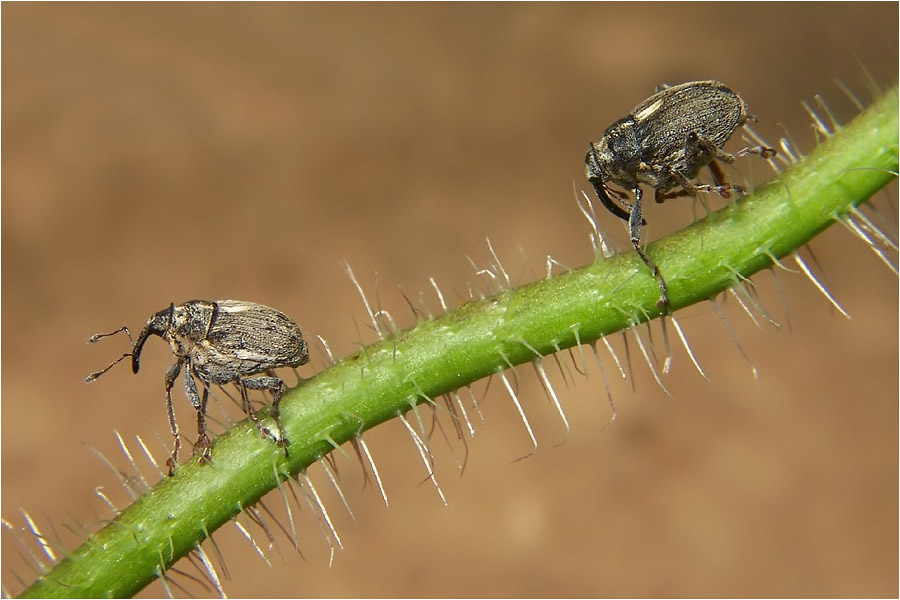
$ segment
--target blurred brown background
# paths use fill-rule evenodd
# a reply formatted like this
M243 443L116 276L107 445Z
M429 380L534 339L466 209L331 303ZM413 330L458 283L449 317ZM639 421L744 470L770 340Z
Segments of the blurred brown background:
M573 267L591 260L586 224L574 204L573 186L585 190L582 161L587 144L660 84L717 77L741 92L760 121L756 129L774 141L788 130L804 150L815 140L800 102L821 92L840 119L850 119L854 108L832 80L839 77L868 100L863 65L886 85L898 75L897 4L666 4L361 5L239 4L3 4L2 398L2 516L21 526L20 506L71 544L69 515L89 524L110 516L92 491L99 485L122 506L126 496L88 446L123 464L113 430L131 443L140 434L161 455L154 430L168 439L161 380L172 356L159 340L148 345L139 377L120 367L88 387L82 378L125 350L125 338L87 347L87 336L125 324L138 329L150 313L191 298L244 298L280 308L297 319L310 339L321 334L342 357L374 339L360 301L340 263L346 259L373 298L376 271L381 302L406 328L414 322L398 289L439 307L427 278L434 277L454 305L477 277L465 256L485 265L487 235L517 283L541 276L547 254ZM327 547L306 508L298 520L305 561L281 538L269 569L231 526L217 538L231 576L225 587L231 596L897 596L897 281L865 247L838 227L812 243L831 290L854 317L846 321L802 276L781 273L792 331L759 330L731 300L723 306L760 375L757 381L709 305L685 312L681 321L711 382L703 382L679 347L664 395L635 351L636 386L612 382L619 420L604 430L610 412L598 368L567 387L552 361L546 362L574 430L562 447L563 428L530 369L521 369L520 393L541 445L533 458L511 463L529 449L528 438L500 384L493 383L483 404L487 428L479 425L462 478L439 439L437 474L450 503L445 509L428 483L412 442L397 422L366 434L392 502L387 510L362 483L358 466L341 459L354 522L334 499L328 502L345 546L329 569ZM649 207L651 239L692 222L687 200ZM5 533L3 583L12 594L21 588L11 571L32 580ZM758 275L763 301L786 324L771 274ZM620 249L626 240L624 224L605 214L600 223ZM750 157L739 168L757 179L770 176L765 163ZM183 430L191 432L190 410L177 393ZM316 352L303 377L322 367ZM144 595L164 593L156 583Z

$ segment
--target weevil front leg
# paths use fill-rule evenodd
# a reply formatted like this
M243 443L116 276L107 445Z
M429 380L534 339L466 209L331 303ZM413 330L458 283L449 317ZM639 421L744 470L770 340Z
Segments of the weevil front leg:
M640 187L635 187L633 191L635 196L634 203L631 207L629 218L629 225L631 242L634 248L642 260L657 279L659 284L661 296L656 305L662 310L663 315L668 314L669 301L667 287L666 283L660 271L653 261L646 254L641 246L641 233L640 231L643 221L641 213L642 207L642 191Z
M166 373L165 380L165 385L167 404L166 402L167 412L171 432L174 440L172 454L166 462L168 470L168 476L173 476L178 459L178 455L180 447L180 441L178 429L175 418L173 405L171 395L171 390L178 375L184 363L184 359L179 359L179 361L170 367Z

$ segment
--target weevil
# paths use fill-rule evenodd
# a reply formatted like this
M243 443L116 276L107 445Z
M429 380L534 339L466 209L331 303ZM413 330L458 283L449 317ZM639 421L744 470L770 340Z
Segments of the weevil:
M732 192L741 194L746 191L740 186L726 183L722 169L715 161L733 163L736 157L753 154L768 158L776 153L773 149L764 147L747 147L732 155L722 148L737 128L756 118L748 114L743 99L721 82L710 80L690 82L672 86L660 86L656 93L637 105L630 114L609 126L598 141L590 144L585 160L587 178L604 206L616 216L628 222L632 246L657 279L660 287L659 307L665 315L669 305L668 290L662 274L641 246L641 227L647 223L642 217L642 192L640 183L654 187L656 203L682 195L696 196L701 192L714 192L727 199ZM709 166L714 184L693 183L703 166ZM610 181L634 192L634 201L629 205L626 194L607 188ZM622 206L612 201L611 192L618 198Z
M179 374L183 372L185 393L197 413L198 438L193 453L201 452L201 461L210 461L210 444L205 420L210 385L235 384L240 391L243 409L264 437L268 437L283 447L287 457L287 446L279 416L279 403L286 387L284 381L275 375L274 369L282 367L297 367L308 362L308 349L297 324L281 312L260 304L233 300L192 300L179 305L173 304L151 316L132 345L132 350L86 378L86 382L92 382L123 360L130 357L133 374L139 372L141 351L151 335L167 341L176 361L167 371L165 377L166 408L174 442L172 454L167 463L169 476L173 475L180 447L180 440L172 403L171 390ZM279 437L261 425L249 401L247 389L272 391L274 397L271 412L279 431ZM124 326L112 332L97 334L89 338L89 344L124 331L132 339L128 329ZM201 383L202 397L197 386L197 380Z

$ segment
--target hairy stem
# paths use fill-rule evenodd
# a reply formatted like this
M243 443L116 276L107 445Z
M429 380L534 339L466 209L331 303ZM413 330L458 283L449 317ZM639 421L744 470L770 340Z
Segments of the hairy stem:
M245 420L217 439L212 450L213 463L205 466L190 460L175 475L160 482L25 591L23 597L132 596L242 510L343 443L421 403L511 367L580 343L588 343L659 315L657 281L634 252L627 252L574 271L516 288L464 306L373 344L291 389L281 402L281 418L289 444L289 458ZM856 119L824 142L810 155L751 195L648 247L647 252L666 276L672 311L709 298L800 248L848 209L862 202L895 178L898 168L898 94L896 86Z

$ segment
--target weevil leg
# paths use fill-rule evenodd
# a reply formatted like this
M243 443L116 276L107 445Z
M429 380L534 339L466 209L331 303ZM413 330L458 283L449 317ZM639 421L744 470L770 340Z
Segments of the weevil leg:
M723 171L715 159L722 160L729 163L733 163L736 157L740 157L756 153L766 160L776 154L776 150L762 146L747 147L732 155L717 147L707 140L701 139L700 141L704 150L715 157L708 165L712 174L715 186L697 186L702 191L714 191L724 198L729 198L732 191L742 197L748 191L742 186L727 183Z
M710 171L712 176L713 182L716 186L720 186L726 184L725 174L720 165L714 159L707 165Z
M280 421L273 409L273 416L280 431L281 439L274 434L267 428L262 425L252 407L247 393L247 389L263 390L277 390L279 385L283 388L284 384L279 378L273 377L261 377L259 378L242 378L237 380L236 383L241 391L244 410L260 432L261 436L270 438L278 445L282 446L287 456L287 450L283 440L283 432ZM276 397L279 402L281 397Z
M634 204L632 206L629 221L630 236L632 245L642 260L657 279L659 284L661 297L657 304L664 316L668 313L669 300L666 282L662 276L660 270L646 254L641 246L641 226L643 222L641 215L641 207L642 191L640 187L635 187L633 191L635 196Z
M660 192L659 190L655 190L655 194L654 196L655 202L660 204L667 200L679 197L690 196L684 189L676 189L666 192Z
M775 149L763 146L756 146L746 147L742 149L735 154L731 154L718 147L711 141L693 132L689 136L688 143L696 143L700 149L716 159L733 164L736 158L752 154L757 154L766 159L770 158L777 154ZM691 137L695 138L696 142L691 142Z
M735 161L735 156L721 149L708 139L692 131L688 136L685 143L685 159L687 164L696 164L700 162L702 153L709 157L710 170L713 170L715 185L703 184L698 185L689 182L687 177L680 173L675 173L683 187L690 195L695 196L700 192L714 192L724 198L730 198L732 192L741 194L745 191L742 187L724 182L724 175L718 165L712 167L716 160L731 163ZM718 173L713 169L719 169Z
M691 195L689 191L683 187L674 187L676 184L681 185L684 178L677 172L667 165L659 165L653 167L653 173L656 181L654 187L654 199L656 203L660 204L667 200L674 198Z
M747 147L737 152L734 156L739 157L757 153L761 158L766 159L776 156L777 152L775 149L762 146L756 146L754 147Z
M247 387L244 379L238 378L235 382L241 394L242 404L242 408L263 436L269 436L272 434L261 425L251 405L247 392Z
M689 159L696 160L701 150L713 158L709 165L713 175L715 185L707 185L695 186L698 191L715 192L724 198L729 198L732 192L743 195L748 191L741 186L726 183L723 172L714 160L719 160L730 164L734 162L736 158L752 154L757 154L766 159L770 158L776 154L776 150L764 146L746 147L735 154L731 154L718 147L709 140L692 132L687 138L685 154Z
M209 390L208 386L204 386L201 407L197 412L198 422L198 440L195 448L195 452L198 447L204 451L200 461L211 462L210 447L210 441L208 435L205 421Z
M746 189L740 185L730 184L726 180L724 172L719 164L716 160L711 160L708 166L712 176L714 185L709 189L700 191L716 191L722 197L726 199L730 197L730 192L734 192L741 196L746 194ZM704 186L698 186L699 189Z
M698 197L701 192L707 193L714 192L724 198L730 198L732 192L743 193L745 190L740 186L726 183L713 185L709 184L697 184L693 182L681 171L669 169L668 172L677 184L683 191L683 195L688 195L692 197ZM692 133L689 137L685 152L688 153L696 151L696 134ZM682 195L680 192L674 191L661 194L657 196L657 202L661 202L668 199ZM712 161L708 164L712 165L715 161ZM719 175L725 176L719 171ZM695 153L696 156L700 155Z
M207 432L205 419L209 392L208 384L204 382L202 399L199 393L190 365L186 364L184 369L185 389L188 396L197 413L197 422L198 438L194 446L194 455L196 456L199 450L201 453L200 462L211 462L210 449L210 442Z
M708 215L711 211L704 197L698 193L700 190L698 186L689 181L681 172L677 171L666 165L658 166L657 179L657 183L660 187L655 188L655 193L654 198L656 203L660 204L667 200L679 197L689 197L699 200ZM697 218L696 211L693 217ZM669 192L667 188L672 188Z
M178 461L178 455L180 447L180 439L171 396L171 390L185 360L181 359L169 368L165 376L166 404L171 433L174 441L172 455L166 462L168 470L168 476L173 476L176 465Z
M725 151L717 146L707 138L692 131L688 136L686 141L685 152L687 164L696 164L699 160L701 152L714 159L729 163L734 163L735 156Z
M260 429L275 440L277 444L283 447L286 456L288 456L287 442L284 436L284 430L279 415L279 404L286 388L285 383L279 377L273 376L243 379L243 382L247 388L259 390L268 390L272 391L274 399L272 405L271 415L275 421L279 431L279 439L266 429Z

